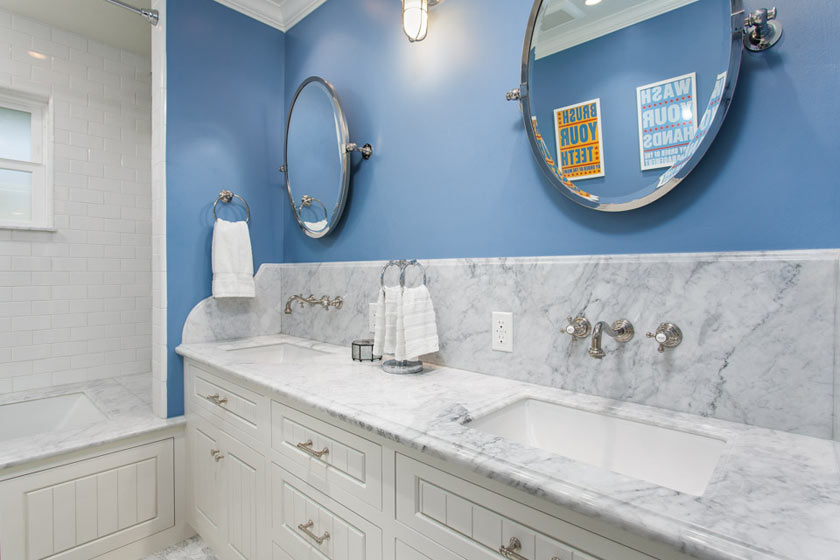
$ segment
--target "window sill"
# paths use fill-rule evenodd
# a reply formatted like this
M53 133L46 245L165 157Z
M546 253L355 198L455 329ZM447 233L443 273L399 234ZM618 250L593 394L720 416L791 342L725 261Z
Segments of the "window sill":
M40 226L28 224L20 224L0 223L0 230L32 231L53 232L57 232L58 230L55 226Z

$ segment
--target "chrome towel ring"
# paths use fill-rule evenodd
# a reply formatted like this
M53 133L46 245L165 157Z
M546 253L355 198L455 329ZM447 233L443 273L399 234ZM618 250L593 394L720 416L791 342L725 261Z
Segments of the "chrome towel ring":
M324 203L320 200L309 195L304 194L301 198L301 203L297 209L299 215L303 208L311 206L314 201L320 204L323 209L325 218L324 217L325 222L329 220L329 214L327 209Z
M247 214L246 223L250 223L251 214L249 205L242 197L229 190L222 190L213 204L212 211L213 211L214 219L218 220L219 219L216 213L216 207L219 201L226 203L230 203L234 197L240 200L245 207Z

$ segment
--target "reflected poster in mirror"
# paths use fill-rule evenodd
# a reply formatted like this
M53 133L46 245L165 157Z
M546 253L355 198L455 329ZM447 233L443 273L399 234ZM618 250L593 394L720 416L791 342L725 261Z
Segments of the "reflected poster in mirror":
M733 94L742 49L738 20L743 21L741 0L604 0L592 5L584 0L535 0L524 45L521 100L525 124L537 161L552 183L573 200L585 206L604 211L621 211L637 208L660 198L684 179L702 157L721 126Z

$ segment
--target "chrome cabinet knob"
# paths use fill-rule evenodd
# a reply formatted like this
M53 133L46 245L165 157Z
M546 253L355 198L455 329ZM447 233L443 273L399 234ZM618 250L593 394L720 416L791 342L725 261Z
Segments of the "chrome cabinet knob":
M661 323L654 333L649 332L645 334L649 338L654 338L658 345L657 351L662 354L666 348L675 348L682 342L683 336L681 330L674 323Z
M565 330L566 333L574 338L585 338L591 333L591 324L589 320L582 316L574 318L570 316L567 319L569 323Z

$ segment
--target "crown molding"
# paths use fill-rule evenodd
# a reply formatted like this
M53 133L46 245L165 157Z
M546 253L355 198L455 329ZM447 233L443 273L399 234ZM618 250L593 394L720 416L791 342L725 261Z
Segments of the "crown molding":
M214 0L217 2L252 18L282 31L286 32L325 2L327 0Z
M550 31L540 34L534 58L539 59L606 35L692 3L698 0L647 0L590 23L573 21L557 27Z

